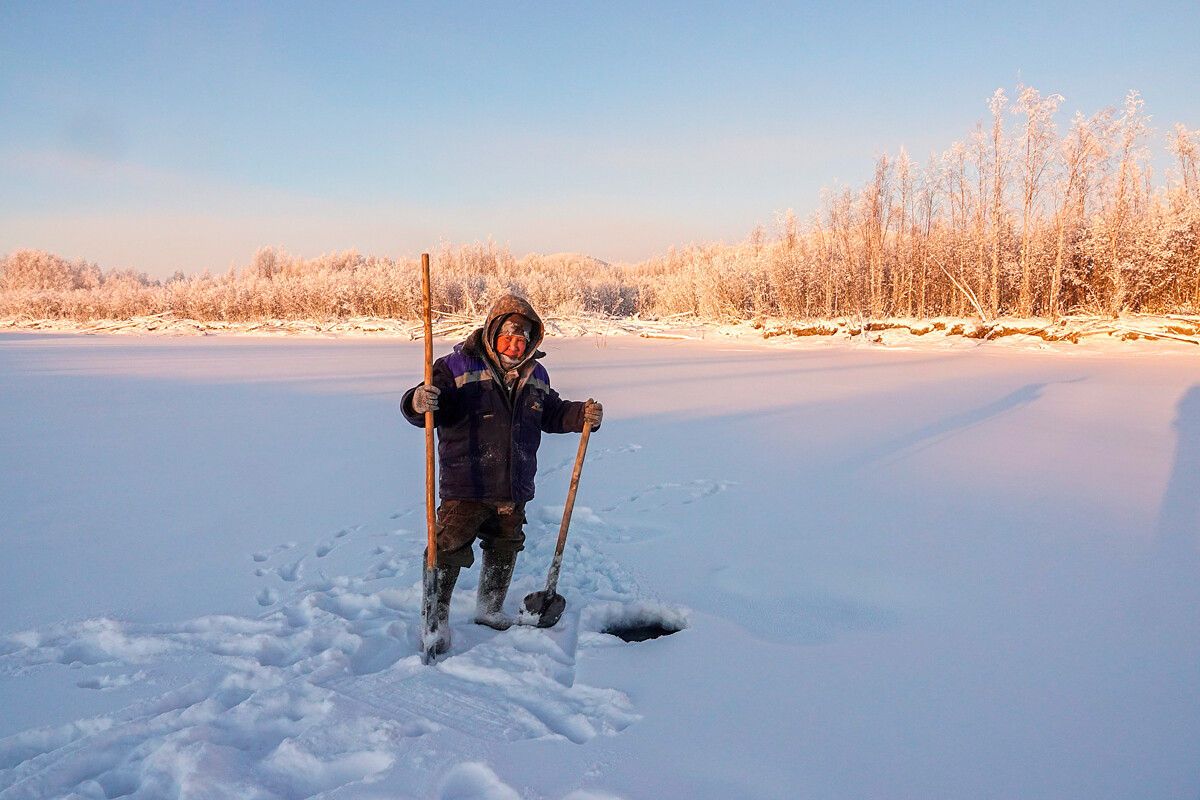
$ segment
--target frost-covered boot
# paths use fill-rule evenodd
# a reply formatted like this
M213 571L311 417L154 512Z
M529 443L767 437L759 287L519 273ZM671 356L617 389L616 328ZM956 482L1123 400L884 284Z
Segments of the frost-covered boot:
M436 610L437 618L437 633L438 637L433 648L434 655L440 655L446 653L451 647L451 634L449 624L449 607L453 591L460 572L460 567L437 567L437 585L438 589Z
M513 620L503 612L503 606L514 569L517 553L512 551L485 549L483 553L483 564L478 589L475 622L501 631L506 630L513 624Z

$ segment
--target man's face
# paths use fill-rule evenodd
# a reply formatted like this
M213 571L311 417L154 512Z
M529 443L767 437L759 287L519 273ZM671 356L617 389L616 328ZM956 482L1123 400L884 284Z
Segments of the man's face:
M497 337L496 346L498 353L512 359L518 359L522 357L527 347L527 341L523 336L502 334Z

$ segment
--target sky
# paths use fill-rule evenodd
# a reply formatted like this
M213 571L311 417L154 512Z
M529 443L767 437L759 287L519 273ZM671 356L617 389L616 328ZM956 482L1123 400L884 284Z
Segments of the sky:
M276 246L306 257L350 249L397 258L490 238L515 253L584 252L605 260L635 262L693 242L740 241L760 222L770 228L787 208L804 217L819 209L822 186L860 186L871 176L875 154L905 151L920 162L968 136L996 88L1013 95L1019 82L1065 98L1059 118L1121 104L1128 90L1138 90L1160 138L1177 123L1200 129L1199 3L946 3L362 2L0 2L0 252L29 247L159 277L246 265L259 247Z

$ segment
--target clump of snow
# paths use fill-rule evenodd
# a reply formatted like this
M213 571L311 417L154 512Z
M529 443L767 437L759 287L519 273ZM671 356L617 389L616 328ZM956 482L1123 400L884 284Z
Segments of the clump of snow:
M511 787L501 781L487 765L479 762L467 762L456 766L444 778L439 789L438 800L522 800L521 795Z
M6 656L25 656L30 664L53 662L69 665L92 665L112 663L143 663L162 655L173 648L173 642L141 634L126 624L110 618L97 618L76 624L57 626L49 631L39 634L28 632L7 637Z
M576 505L572 510L571 525L582 523L596 525L603 525L603 519L587 506ZM542 523L556 523L561 524L562 517L565 509L565 504L561 505L549 505L540 507L537 512Z
M281 742L262 764L266 775L282 788L285 796L306 797L347 784L368 779L388 769L393 763L394 757L384 750L365 750L340 753L331 757L320 758L300 741L289 738ZM321 737L327 745L329 739L337 739L351 734L351 742L360 731L336 731L334 735L327 733Z

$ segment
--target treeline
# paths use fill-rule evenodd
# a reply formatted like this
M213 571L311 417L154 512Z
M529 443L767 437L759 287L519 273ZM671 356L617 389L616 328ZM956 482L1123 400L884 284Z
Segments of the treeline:
M517 257L493 243L441 247L434 255L436 305L443 311L476 315L502 292L519 292L548 314L657 315L694 314L703 319L880 317L1113 315L1125 311L1200 313L1200 134L1179 124L1164 137L1171 164L1159 182L1151 170L1149 122L1137 93L1130 93L1122 107L1075 115L1060 131L1057 117L1063 98L1020 85L1011 101L1001 89L988 101L989 115L964 140L919 164L906 154L876 156L873 179L862 188L825 190L820 211L805 221L782 213L771 232L760 225L743 243L690 245L638 264L611 265L583 255ZM331 319L366 316L416 320L421 308L418 262L345 252L306 260L266 247L246 266L221 275L177 275L163 283L131 271L104 273L96 266L33 250L19 250L0 259L0 315L83 320L165 314L200 320Z
M268 319L342 319L356 317L419 319L422 308L420 262L414 258L395 259L363 255L354 250L305 260L278 248L260 248L249 265L215 276L207 272L191 276L178 273L164 283L130 271L105 274L86 261L72 262L39 250L19 250L0 260L0 316L85 320L166 314L203 321L254 321ZM638 311L637 289L626 284L609 266L589 256L571 255L513 257L508 250L490 243L455 247L445 244L435 255L434 306L442 311L482 315L495 297L510 291L523 294L551 314L583 313L627 316Z

